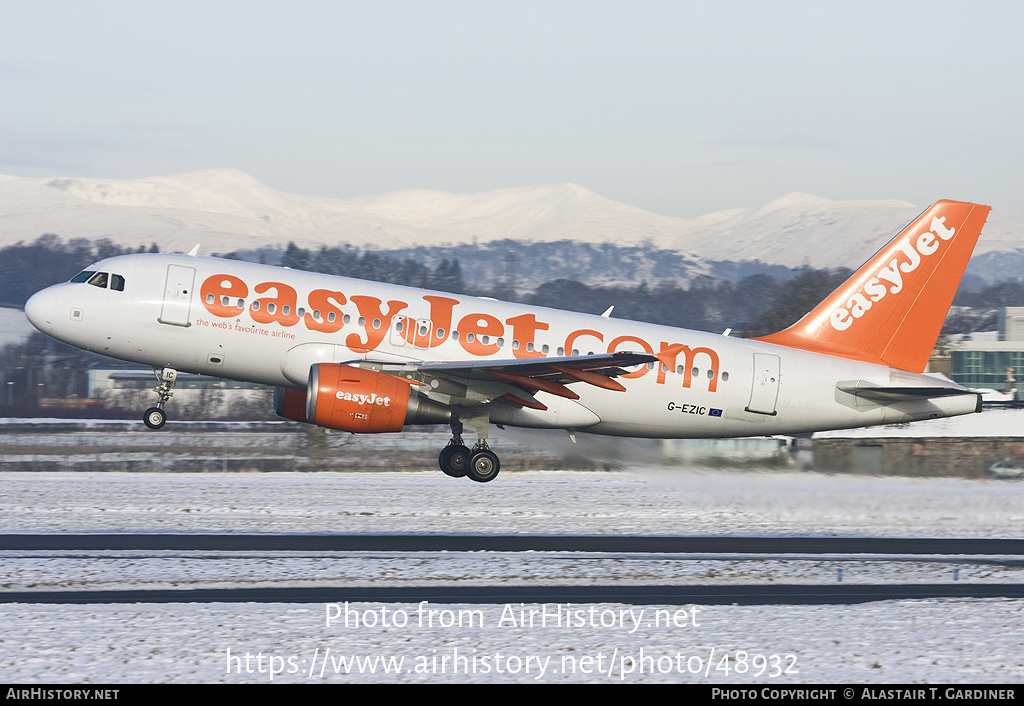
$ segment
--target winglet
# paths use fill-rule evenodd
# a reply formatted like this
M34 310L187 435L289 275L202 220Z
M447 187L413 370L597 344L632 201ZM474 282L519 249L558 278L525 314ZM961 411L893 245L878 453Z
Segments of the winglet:
M991 207L944 200L936 203L908 226L843 284L794 325L780 332L754 339L769 343L889 366L913 372L923 372Z

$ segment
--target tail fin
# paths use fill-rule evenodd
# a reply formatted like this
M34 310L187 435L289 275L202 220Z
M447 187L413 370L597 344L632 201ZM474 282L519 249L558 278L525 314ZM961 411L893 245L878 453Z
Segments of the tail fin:
M864 265L848 280L794 325L782 331L755 340L918 372L924 371L959 283L990 210L987 206L943 200L938 202L921 215Z

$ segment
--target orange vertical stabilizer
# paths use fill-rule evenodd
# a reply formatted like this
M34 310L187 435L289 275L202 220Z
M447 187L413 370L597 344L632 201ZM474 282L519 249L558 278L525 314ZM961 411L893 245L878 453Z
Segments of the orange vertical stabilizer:
M753 340L889 366L913 372L923 372L990 209L986 206L943 200L934 204L883 248L842 285L794 325L782 331Z

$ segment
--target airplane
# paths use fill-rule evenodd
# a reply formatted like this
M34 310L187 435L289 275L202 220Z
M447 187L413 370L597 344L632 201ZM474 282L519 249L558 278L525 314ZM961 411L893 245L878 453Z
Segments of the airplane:
M399 432L407 425L448 424L453 435L437 460L446 475L487 483L499 475L500 460L487 444L489 424L605 435L656 438L713 438L793 434L947 417L981 411L981 396L944 378L923 374L946 314L991 208L966 202L940 201L932 205L795 325L771 335L748 339L650 324L558 310L196 255L198 246L186 254L133 254L102 259L66 282L39 291L26 302L25 315L37 329L63 342L112 357L152 366L158 380L156 405L144 413L147 427L160 430L179 370L275 386L275 413L287 419L355 433ZM477 442L470 449L461 436L466 425L475 431Z

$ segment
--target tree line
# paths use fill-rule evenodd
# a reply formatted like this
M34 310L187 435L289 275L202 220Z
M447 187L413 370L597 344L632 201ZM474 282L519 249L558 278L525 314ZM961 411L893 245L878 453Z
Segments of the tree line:
M58 235L48 233L41 236L31 243L20 242L0 249L0 306L23 307L25 302L34 293L46 287L69 279L90 263L105 258L124 254L160 251L156 245L131 248L118 245L109 239L88 240L84 239L72 239L65 243Z
M526 292L520 291L513 280L492 275L485 278L467 277L457 256L460 248L450 247L451 257L418 258L403 250L399 256L344 246L305 249L289 242L276 264L297 269L462 294L476 295L588 313L600 313L614 305L613 317L715 332L731 327L739 335L761 335L787 327L808 311L851 274L847 268L797 270L795 275L772 268L733 281L704 274L686 280L682 273L667 269L659 272L663 279L650 283L644 280L632 286L594 286L569 277L551 279ZM46 234L33 241L0 248L0 305L21 307L32 294L52 284L65 281L92 262L106 257L139 252L159 252L156 245L128 248L108 240L73 239L65 242L55 234ZM958 333L994 321L996 308L1006 306L1024 306L1024 282L1017 278L972 291L962 288L954 301L954 307L967 307L980 313L972 317L954 309L945 332ZM601 251L606 267L613 267L614 260L602 247ZM518 266L526 268L536 267L526 258ZM226 257L255 259L236 252Z

